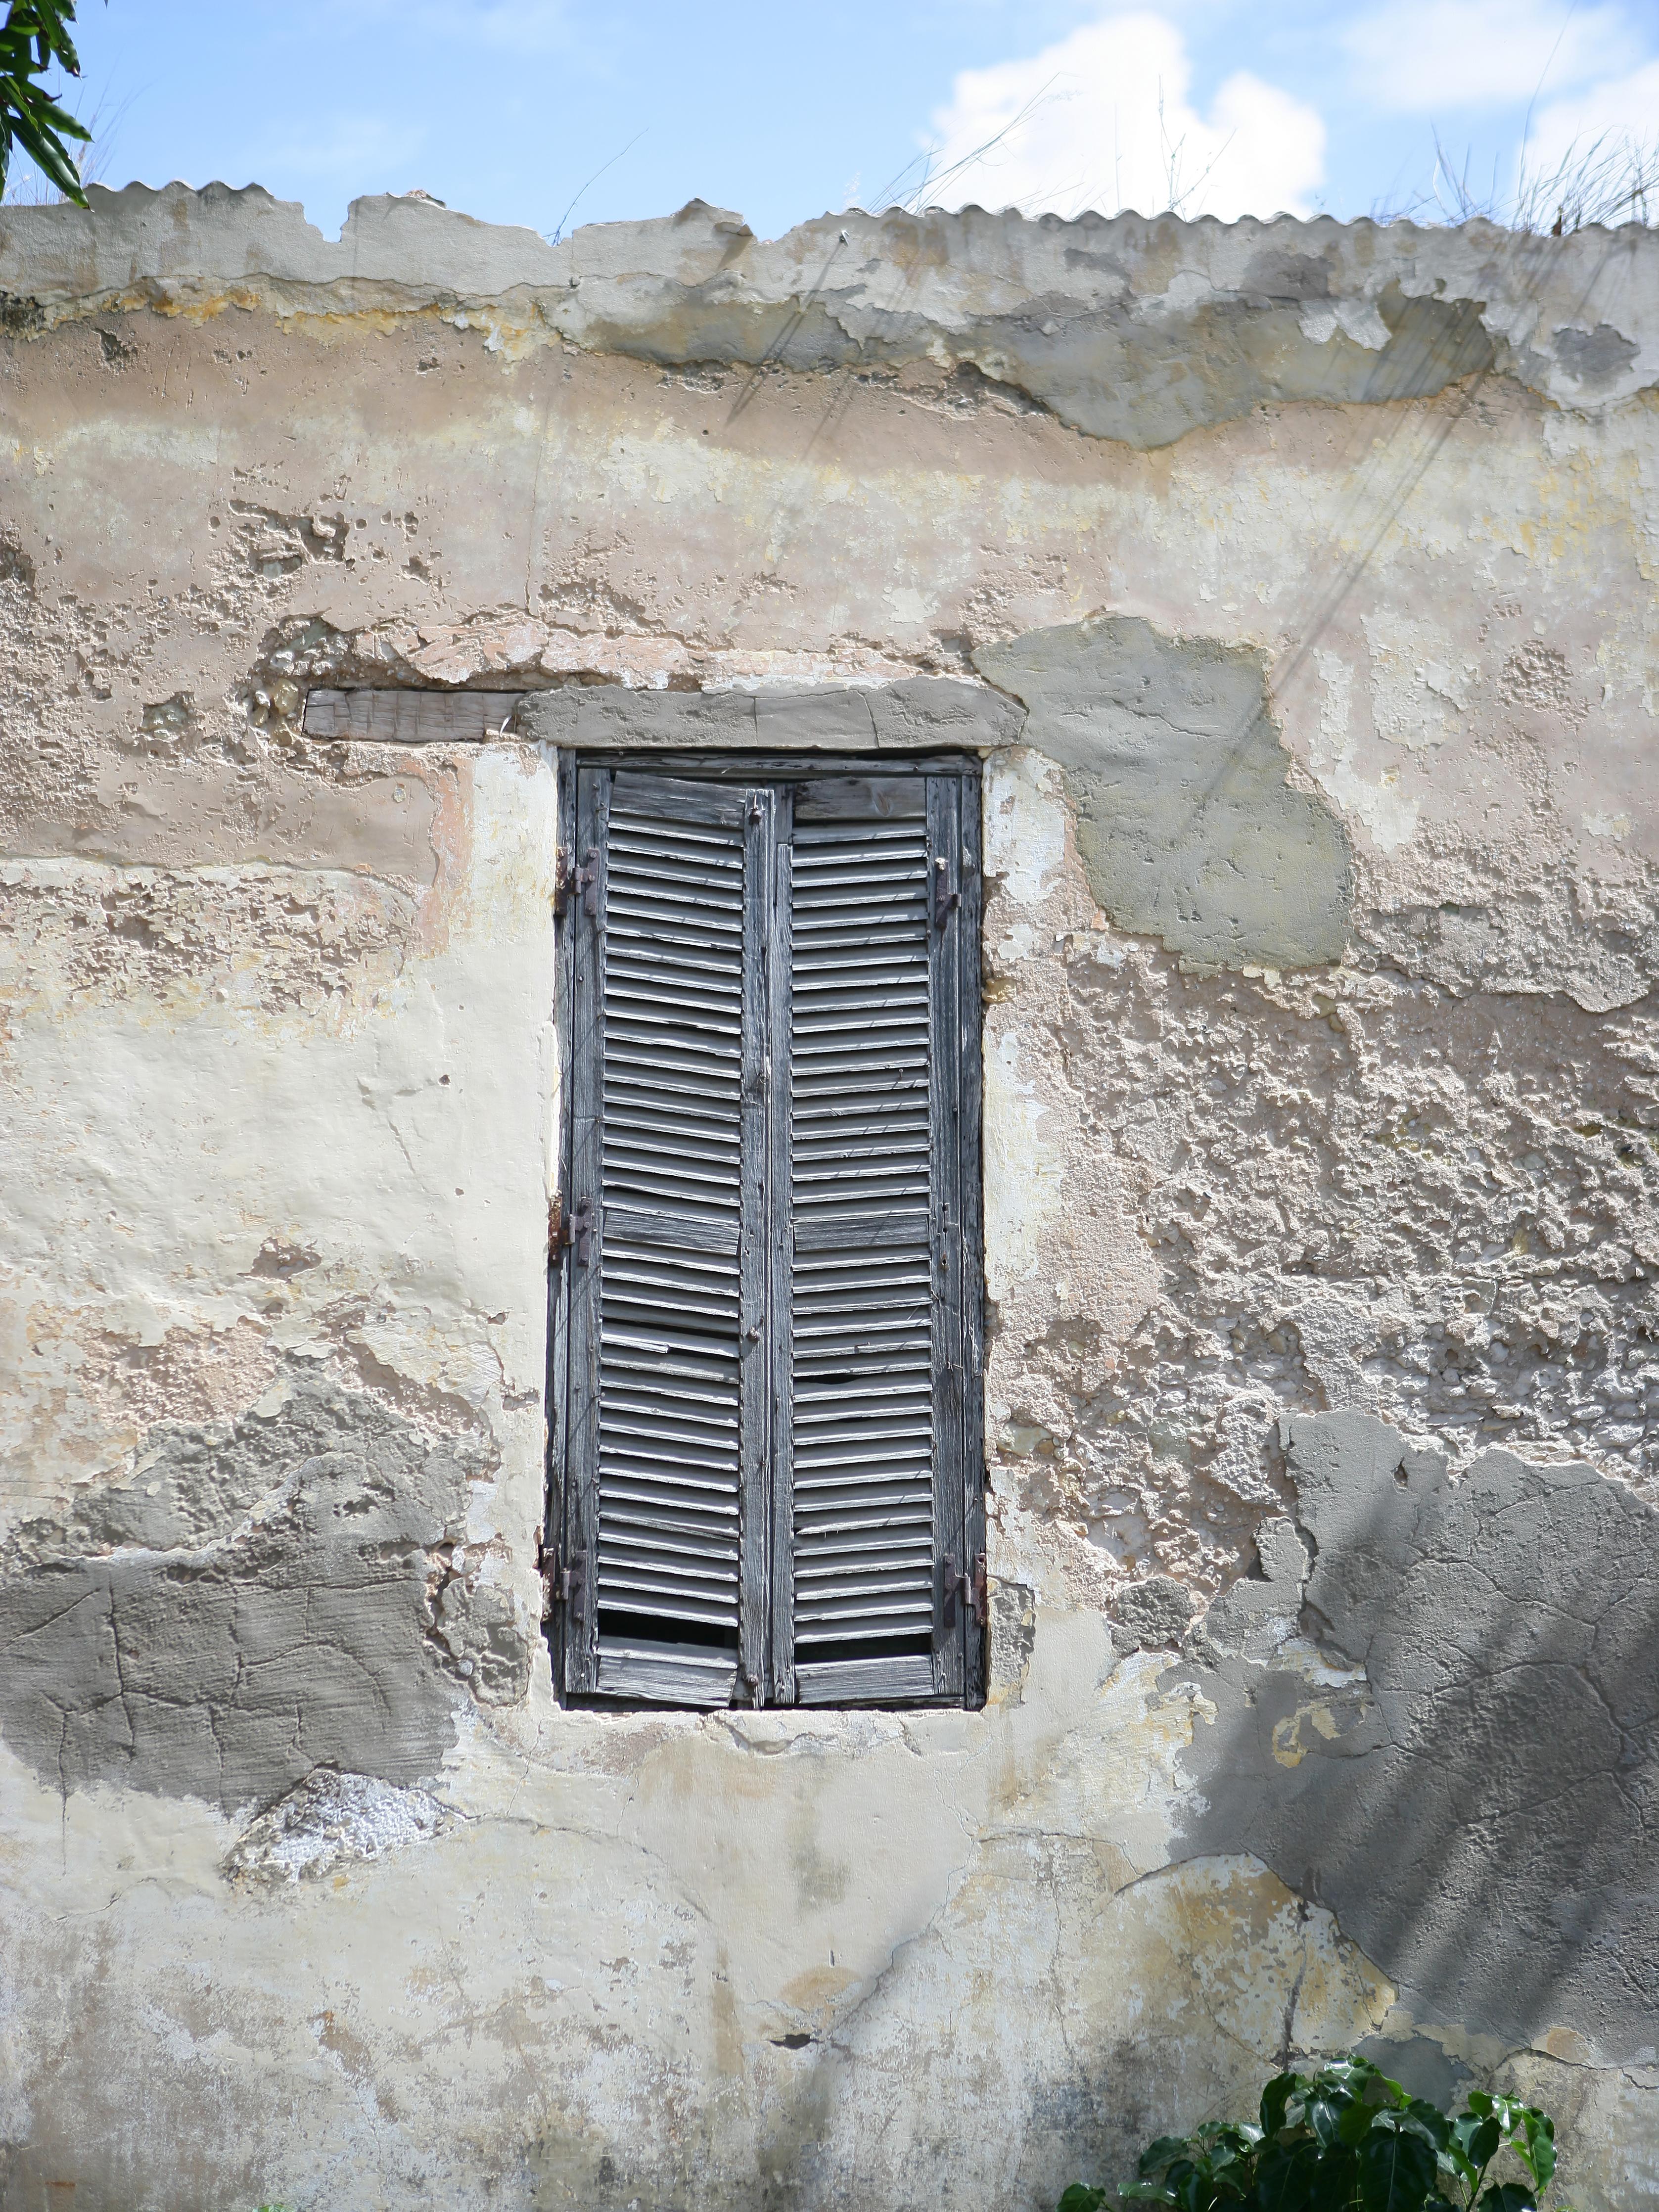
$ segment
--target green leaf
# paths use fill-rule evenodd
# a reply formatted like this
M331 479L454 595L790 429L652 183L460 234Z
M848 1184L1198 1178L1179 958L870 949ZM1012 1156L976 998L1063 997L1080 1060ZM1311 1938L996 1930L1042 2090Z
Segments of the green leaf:
M1441 2153L1438 2162L1441 2171L1453 2175L1468 2187L1473 2188L1479 2178L1480 2170L1455 2143L1449 2143Z
M1321 2087L1304 2100L1306 2123L1322 2146L1328 2147L1337 2141L1342 2114L1352 2106L1353 2100L1338 2087Z
M1364 2101L1352 2103L1342 2112L1337 2124L1337 2136L1340 2141L1351 2146L1356 2146L1372 2127L1374 2121L1380 2118L1375 2107Z
M1292 2094L1302 2087L1302 2077L1294 2072L1285 2071L1273 2077L1263 2090L1260 2104L1260 2119L1264 2136L1275 2136L1285 2124L1286 2106Z
M1490 2094L1478 2091L1470 2093L1467 2100L1468 2111L1479 2117L1488 2117L1493 2112L1494 2099Z
M1261 2139L1260 2130L1252 2125L1231 2123L1210 2123L1199 2129L1199 2136L1207 2147L1212 2166L1217 2170L1249 2156L1258 2146Z
M1516 2183L1492 2185L1484 2191L1479 2200L1479 2212L1536 2212L1536 2197L1534 2192L1525 2185Z
M1164 2182L1139 2181L1122 2188L1118 2193L1123 2198L1170 2204L1175 2202L1173 2191Z
M1310 2212L1346 2212L1355 2199L1358 2179L1358 2165L1355 2151L1339 2143L1325 2150L1315 2166L1310 2197Z
M1328 2062L1321 2072L1320 2080L1353 2089L1378 2074L1378 2070L1371 2062L1354 2053L1350 2053L1340 2058Z
M1549 2115L1528 2107L1524 2120L1525 2146L1516 2145L1517 2153L1528 2169L1540 2195L1548 2189L1557 2166L1553 2123Z
M79 60L67 27L75 16L75 0L11 0L0 31L0 185L5 181L13 149L20 145L49 180L70 200L86 206L79 171L64 141L89 142L90 132L33 82L55 63L71 76L79 75Z
M1405 2109L1407 2118L1417 2124L1438 2150L1443 2149L1451 2137L1451 2124L1446 2114L1425 2099L1411 2097Z
M1167 2179L1174 2201L1182 2212L1207 2212L1213 2197L1210 2177L1205 2165L1190 2159L1175 2160L1170 2168Z
M1154 2140L1139 2156L1138 2172L1143 2179L1170 2164L1176 2160L1190 2155L1189 2139L1163 2136Z
M1306 2212L1321 2154L1316 2143L1304 2137L1292 2142L1272 2142L1263 2149L1258 2160L1252 2200L1253 2212Z
M1098 2212L1106 2197L1106 2190L1074 2182L1065 2191L1058 2203L1056 2212Z
M1454 2134L1467 2159L1478 2169L1488 2164L1498 2149L1502 2138L1498 2120L1489 2112L1484 2117L1474 2114L1462 2115L1454 2124Z
M1360 2193L1367 2212L1419 2212L1437 2177L1437 2161L1433 2146L1415 2131L1379 2126L1371 2130L1359 2147L1358 2155Z

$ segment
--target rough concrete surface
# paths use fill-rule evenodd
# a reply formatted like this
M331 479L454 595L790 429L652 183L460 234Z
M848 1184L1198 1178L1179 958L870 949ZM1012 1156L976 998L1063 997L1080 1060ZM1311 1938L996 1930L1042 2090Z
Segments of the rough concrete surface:
M1401 2000L1419 2018L1455 2019L1508 2046L1524 2044L1545 2014L1612 2063L1650 2062L1659 1925L1652 1822L1659 1759L1659 1511L1584 1463L1538 1464L1493 1449L1452 1483L1444 1456L1409 1446L1390 1425L1357 1412L1288 1418L1288 1472L1310 1550L1282 1539L1260 1583L1239 1582L1209 1609L1200 1686L1216 1714L1189 1754L1206 1802L1182 1844L1198 1856L1244 1844L1300 1893L1318 1899L1373 1959L1386 1960Z
M1656 778L1659 240L1639 227L1556 240L1394 226L848 214L768 242L712 208L545 241L404 199L360 201L337 243L264 192L169 186L0 215L0 1160L7 1230L0 1265L0 2202L21 2212L456 2208L1049 2205L1071 2178L1123 2179L1148 2135L1247 2106L1273 2066L1362 2041L1425 2087L1511 2081L1562 2114L1565 2192L1585 2212L1650 2201L1659 2155L1650 1809L1659 1341L1659 776ZM566 747L968 748L985 758L984 1073L992 1695L983 1713L614 1714L562 1711L540 1634L547 1220L556 1192L556 770ZM400 715L356 694L472 700Z

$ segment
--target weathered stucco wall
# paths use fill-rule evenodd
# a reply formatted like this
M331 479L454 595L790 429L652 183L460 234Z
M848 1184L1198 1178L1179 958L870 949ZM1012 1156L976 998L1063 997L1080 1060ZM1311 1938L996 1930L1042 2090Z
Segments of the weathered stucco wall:
M263 194L172 188L0 216L0 705L7 1370L0 1517L0 2200L16 2208L457 2207L1045 2204L1078 2172L1121 2177L1146 2133L1239 2106L1270 2065L1366 2038L1425 2087L1503 2073L1562 2113L1571 2197L1590 2212L1659 2195L1659 1887L1650 1828L1659 1680L1659 238L1637 228L1554 241L1401 227L839 216L769 245L712 209L545 244L410 201L362 202L338 245ZM640 738L670 744L971 743L987 751L986 1140L994 1686L982 1714L600 1715L560 1711L538 1626L546 1237L559 1048L552 990L556 750ZM307 732L312 687L488 692L473 742L370 743Z

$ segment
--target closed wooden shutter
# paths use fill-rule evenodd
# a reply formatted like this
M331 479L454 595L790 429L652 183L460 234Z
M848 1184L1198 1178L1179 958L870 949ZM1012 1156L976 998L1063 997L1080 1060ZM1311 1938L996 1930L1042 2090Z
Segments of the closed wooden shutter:
M582 854L574 988L571 1363L572 1488L566 1657L571 1686L602 1694L723 1705L736 1695L744 1658L744 1493L761 1460L766 1394L763 1300L744 1280L742 1224L745 1081L750 1116L764 1039L744 982L757 930L755 857L763 853L749 793L625 771L579 778L577 845Z
M790 1174L793 1240L789 1324L792 1615L795 1692L801 1702L838 1702L856 1696L927 1697L949 1685L937 1677L941 1518L934 1479L940 1462L934 1333L933 1120L947 1105L949 1069L936 1070L931 1012L936 962L926 781L912 778L830 780L797 789L791 850Z
M965 1260L977 1249L977 791L959 772L780 776L765 783L593 768L575 778L574 943L565 1541L565 1682L572 1693L690 1704L952 1701L976 1695L981 1672L973 1583L979 1497L977 1297L966 1294Z

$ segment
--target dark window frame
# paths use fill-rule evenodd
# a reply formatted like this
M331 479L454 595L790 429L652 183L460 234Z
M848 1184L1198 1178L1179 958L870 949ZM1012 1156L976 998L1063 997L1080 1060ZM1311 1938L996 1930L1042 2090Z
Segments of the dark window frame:
M777 1695L770 1662L792 1564L793 1527L769 1486L779 1457L777 1424L788 1425L791 1390L768 1391L766 1475L757 1489L752 1465L745 1465L745 1512L764 1508L771 1551L764 1595L766 1674L720 1702L784 1711L865 1705L975 1710L985 1703L988 1661L983 1406L983 1316L981 761L976 755L943 750L898 756L844 751L763 753L644 747L559 752L557 766L562 887L557 937L555 1018L560 1042L558 1200L550 1237L546 1520L543 1550L556 1688L568 1707L611 1711L708 1704L641 1679L631 1691L600 1690L580 1680L580 1638L592 1636L596 1593L584 1583L583 1556L594 1557L580 1526L580 1486L570 1482L572 1310L595 1223L580 1211L576 1104L580 1054L577 947L582 933L584 826L577 817L580 773L598 769L759 789L836 778L923 780L931 841L954 856L940 895L940 969L951 980L947 1002L933 1006L933 1067L948 1076L956 1139L935 1146L935 1187L954 1225L934 1256L943 1273L935 1325L934 1389L948 1435L942 1490L953 1502L935 1522L933 1555L935 1640L934 1687L923 1693L899 1666L884 1683L866 1661L855 1686L823 1682L812 1696ZM787 1140L788 1083L772 1079L763 1103L772 1143ZM763 1264L788 1270L775 1248ZM744 1608L757 1601L745 1576ZM798 1690L792 1662L786 1687Z

